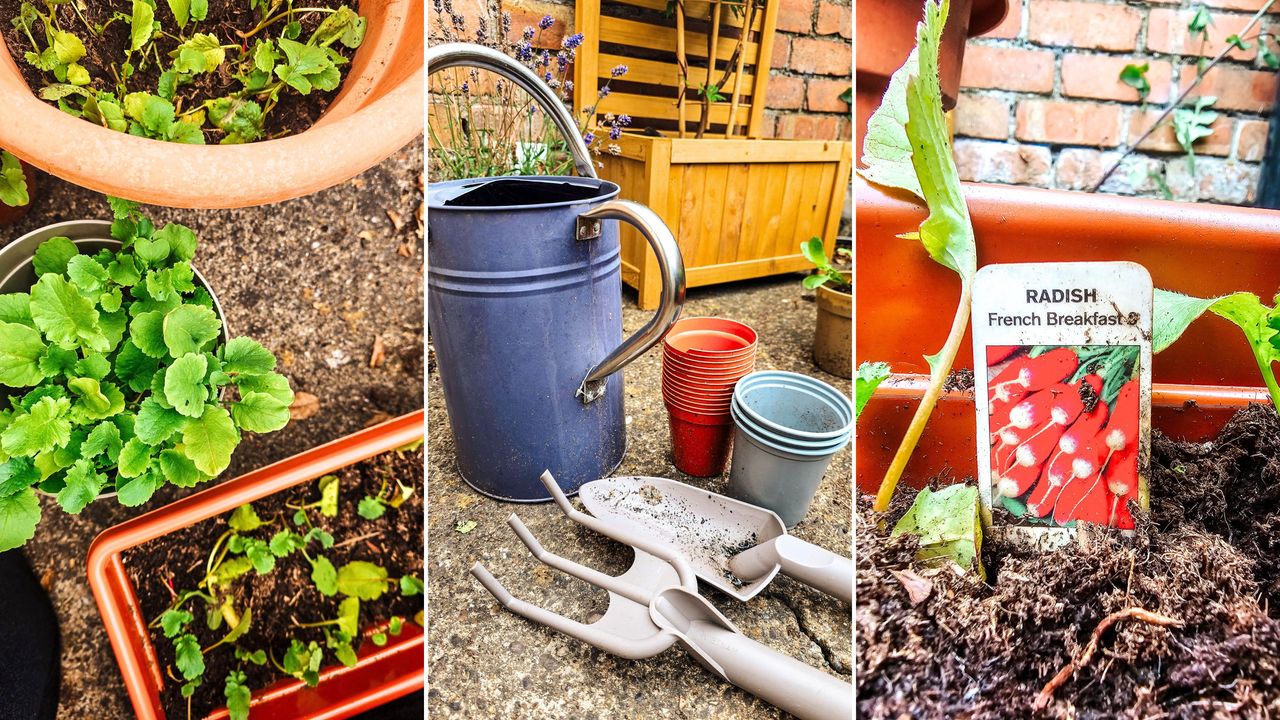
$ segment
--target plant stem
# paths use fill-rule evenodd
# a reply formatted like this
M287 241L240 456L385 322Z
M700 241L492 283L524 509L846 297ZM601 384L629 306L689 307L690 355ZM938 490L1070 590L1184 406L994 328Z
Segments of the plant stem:
M265 28L280 19L291 16L295 13L320 13L331 14L338 11L330 8L291 8L266 19L265 19L247 33L236 33L243 39L248 40Z
M1270 366L1270 360L1262 355L1257 349L1253 353L1273 404L1273 408L1280 412L1280 388Z
M1227 43L1202 70L1198 71L1195 78L1161 114L1135 142L1131 143L1088 192L1098 192L1103 185L1129 155L1133 153L1172 113L1201 82L1210 70L1235 48L1232 44ZM1250 19L1247 25L1236 34L1242 36L1253 28L1269 10L1276 0L1268 0Z
M956 314L945 344L939 353L937 364L932 366L929 386L916 411L890 466L885 475L878 490L874 508L878 513L887 510L895 489L935 407L962 342L970 315L971 289L969 280L962 280L962 290Z

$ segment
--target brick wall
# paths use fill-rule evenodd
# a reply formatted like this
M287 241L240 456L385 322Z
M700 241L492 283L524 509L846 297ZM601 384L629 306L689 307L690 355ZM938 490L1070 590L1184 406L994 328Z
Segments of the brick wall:
M851 139L850 105L838 97L852 87L852 0L768 0L780 3L767 102L765 133L770 137L816 139ZM516 38L526 25L535 25L540 17L550 15L557 20L554 32L543 34L544 44L557 45L565 32L573 33L574 13L572 1L550 2L543 0L501 0L501 9L512 14L512 33ZM454 10L467 18L467 27L474 29L486 3L482 0L453 0ZM428 8L428 30L435 35L437 13L432 3Z
M1213 19L1205 46L1186 29L1197 5L1188 0L1136 0L1124 3L1107 0L1012 0L1006 21L986 35L968 42L962 76L962 91L955 114L956 156L963 179L1075 190L1087 190L1195 76L1197 58L1215 56L1229 36L1240 31L1264 0L1203 0ZM1212 127L1213 135L1198 142L1194 174L1168 124L1153 134L1102 187L1105 192L1164 198L1160 176L1174 199L1250 205L1255 195L1277 75L1256 59L1256 47L1248 52L1234 51L1210 72L1192 95L1215 95L1220 116ZM1147 64L1151 91L1143 108L1136 91L1119 81L1120 70L1128 63ZM1263 19L1261 27L1280 32L1280 14Z

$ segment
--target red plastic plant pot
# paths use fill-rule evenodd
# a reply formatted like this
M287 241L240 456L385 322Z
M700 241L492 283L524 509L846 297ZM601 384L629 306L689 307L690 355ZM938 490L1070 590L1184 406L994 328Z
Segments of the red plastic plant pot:
M722 318L708 317L704 318L691 318L680 320L673 326L664 339L664 348L680 356L695 360L704 359L726 361L754 355L758 336L754 330L743 323Z
M663 364L681 372L699 373L713 376L749 372L755 367L755 352L737 358L721 360L711 360L679 354L666 348L663 355Z
M140 720L165 720L159 693L164 681L133 586L128 579L122 559L123 552L149 541L231 511L240 506L323 476L339 469L424 438L425 412L420 410L326 444L213 487L106 530L91 545L88 555L88 579L136 714ZM424 687L424 633L415 623L407 623L400 636L392 638L383 648L364 642L357 664L349 669L341 665L323 670L318 686L310 689L301 681L286 679L252 693L251 716L256 720L337 720L368 710ZM227 717L225 709L210 714L206 720L221 720Z
M737 380L722 382L708 382L664 376L662 380L664 392L670 391L678 395L683 395L692 399L704 399L718 401L731 397Z
M720 415L728 412L732 398L732 391L726 394L717 396L691 391L683 392L664 384L663 391L663 397L666 402L695 413Z
M723 474L730 453L733 423L727 411L723 416L707 415L685 411L668 403L674 465L682 472L695 477L709 477Z

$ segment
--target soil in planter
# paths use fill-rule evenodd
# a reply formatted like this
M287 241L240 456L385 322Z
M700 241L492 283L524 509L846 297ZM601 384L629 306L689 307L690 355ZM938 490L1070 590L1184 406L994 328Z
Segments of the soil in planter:
M119 68L130 42L130 24L126 19L113 22L100 37L93 35L75 13L69 3L55 7L60 27L77 36L85 44L86 54L79 62L89 72L92 82L89 87L100 90L111 90L115 79L109 67ZM278 105L266 116L263 128L268 139L305 131L318 120L342 87L330 92L313 91L306 97L292 91L282 93ZM226 44L241 42L237 31L248 32L259 22L258 12L250 9L249 2L214 1L209 3L206 19L187 26L185 33L204 32L213 34ZM24 60L24 54L32 49L24 32L10 23L18 14L23 0L0 0L0 26L10 54L27 84L35 93L54 80L51 73L45 73ZM191 107L206 100L224 97L242 89L241 85L224 66L219 72L197 74L192 83L179 89L175 102L180 108ZM166 2L158 2L155 9L155 18L170 36L157 38L154 44L168 64L170 51L178 46L176 21ZM117 12L129 12L128 4L108 2L85 2L81 14L93 26L105 24ZM139 68L128 82L128 90L155 93L162 68L153 60L144 68ZM304 41L328 15L311 12L300 19ZM355 3L338 0L308 0L307 7L334 9L346 4L357 10ZM205 144L217 144L224 134L215 128L205 127ZM280 26L278 22L255 37L277 37ZM350 60L355 52L335 42L332 48ZM350 68L348 64L339 68L345 81ZM38 10L47 14L45 3L37 2Z
M1270 407L1254 406L1239 412L1212 443L1178 443L1154 434L1150 514L1134 513L1138 528L1133 538L1095 528L1090 544L1041 555L997 542L986 542L983 554L991 585L942 569L928 569L913 562L914 539L889 539L889 530L911 504L913 492L902 488L884 518L873 512L869 498L859 497L857 512L857 683L859 718L1033 717L1032 702L1047 681L1082 650L1100 621L1109 614L1134 606L1179 619L1183 627L1165 628L1125 619L1102 635L1097 653L1058 690L1043 717L1274 717L1280 709L1280 419Z
M393 579L407 574L423 578L424 457L422 447L412 452L389 452L335 472L340 479L339 513L331 519L311 510L311 521L334 536L335 547L321 552L338 567L359 559L382 565ZM280 661L293 638L324 644L323 628L299 629L292 624L336 618L341 597L323 597L310 581L311 565L297 552L277 561L276 570L262 577L251 571L235 582L236 608L253 608L252 624L243 644L251 649L263 649ZM194 588L203 577L208 552L227 527L227 516L212 519L134 548L124 554L124 566L135 589L145 618L151 622L171 606L172 598L167 583L180 590ZM246 673L248 686L254 693L285 677L268 663L264 666L238 662L228 647L207 654L204 681L192 698L192 718L199 718L224 705L223 681L230 670L241 669ZM423 596L402 597L396 585L377 600L360 602L360 624L364 639L352 643L358 652L368 649L368 630L381 627L395 614L409 624L423 607ZM293 527L289 505L305 505L320 497L314 481L252 503L262 520L277 519L273 530ZM393 477L414 489L414 495L397 509L389 508L379 520L368 520L357 514L357 504L366 495L377 495L385 482L394 487ZM187 702L180 694L181 682L167 681L161 695L167 718L187 718ZM156 627L150 637L162 667L175 677L173 643ZM228 630L210 631L204 626L205 614L202 605L190 627L207 648ZM324 667L338 664L331 653L326 650ZM317 547L314 543L307 550L314 555ZM252 534L260 537L267 527Z

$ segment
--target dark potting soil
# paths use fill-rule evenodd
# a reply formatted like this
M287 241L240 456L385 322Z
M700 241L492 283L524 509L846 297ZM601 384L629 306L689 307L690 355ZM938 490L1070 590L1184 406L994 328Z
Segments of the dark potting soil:
M1045 555L998 542L985 542L982 555L991 585L949 569L926 568L913 561L914 538L889 539L890 528L912 503L914 492L899 492L886 516L877 515L865 497L857 505L856 651L859 718L1026 718L1030 717L1115 718L1277 717L1280 707L1280 419L1270 407L1252 406L1238 413L1211 443L1177 443L1154 433L1150 514L1135 512L1136 532L1131 538L1109 531L1094 532L1087 547L1072 546ZM1182 627L1161 627L1132 619L1122 620L1102 635L1093 657L1061 686L1043 714L1033 714L1032 702L1051 677L1080 654L1103 617L1134 606L1180 620Z
M411 574L423 579L424 460L422 447L412 451L386 453L338 471L340 488L338 516L328 519L312 509L311 521L334 536L335 546L322 552L337 568L350 561L365 560L384 567L392 579ZM251 627L239 644L250 651L262 649L280 662L292 639L325 643L323 628L301 629L293 624L334 619L342 598L321 596L310 579L311 565L297 552L277 561L275 571L261 576L251 571L235 582L234 605L240 613L252 607ZM227 517L219 517L147 543L124 553L124 564L148 623L163 614L173 600L169 587L182 590L195 588L202 578L209 551L227 527ZM253 693L285 677L273 668L270 659L264 667L237 661L231 648L223 647L206 654L204 682L192 697L192 718L199 718L224 705L223 684L229 671L241 668ZM393 615L403 617L407 626L423 607L423 596L402 597L396 584L378 600L360 602L360 626L365 639L352 644L358 652L370 642L367 631L384 626ZM249 534L266 539L285 527L296 530L290 519L294 512L285 505L303 505L320 499L316 482L309 482L253 503L254 509L263 520L275 519L274 524ZM161 694L166 714L171 720L187 717L187 702L181 696L172 642L156 627L150 637L165 675L170 678ZM414 495L397 509L390 508L376 521L357 515L357 504L366 495L377 495L385 484L395 488L393 477L414 488ZM196 616L190 626L206 649L228 632L225 624L218 632L206 629L204 606L194 601L185 607ZM331 653L326 650L324 667L338 664ZM314 556L317 546L314 542L306 549Z
M967 392L973 390L975 386L974 370L965 368L955 370L949 373L944 383L944 390L949 391Z
M79 62L89 73L92 81L89 87L101 90L113 90L115 79L110 67L118 72L130 42L130 22L126 19L113 21L99 37L94 35L75 12L69 2L54 7L61 28L76 35L84 44L87 53ZM330 92L313 91L306 97L292 91L282 93L278 105L266 115L264 129L269 139L305 131L318 120L342 87ZM205 21L189 22L184 32L188 36L196 32L213 34L227 45L244 43L237 32L248 32L259 24L258 12L250 9L250 3L227 0L211 0ZM54 80L52 74L43 72L24 60L24 54L33 49L23 30L12 25L11 20L19 15L22 0L0 0L0 29L11 55L28 85L35 93ZM175 103L179 111L208 100L227 96L241 89L241 85L223 65L219 72L197 74L191 83L179 89ZM169 53L179 45L176 21L166 2L157 2L154 16L168 35L153 41L166 64L171 63ZM136 71L128 81L128 90L155 93L162 70L153 57L145 66L135 60ZM88 2L80 11L85 21L94 26L105 24L117 12L129 13L128 3ZM319 13L299 14L302 42L327 16ZM307 7L334 9L346 4L358 10L354 1L330 0L308 0ZM205 128L205 144L217 144L224 136L220 130ZM332 48L350 60L355 52L335 42ZM282 24L278 23L262 32L277 38ZM350 64L339 67L345 83ZM36 1L41 13L48 13L45 3Z

